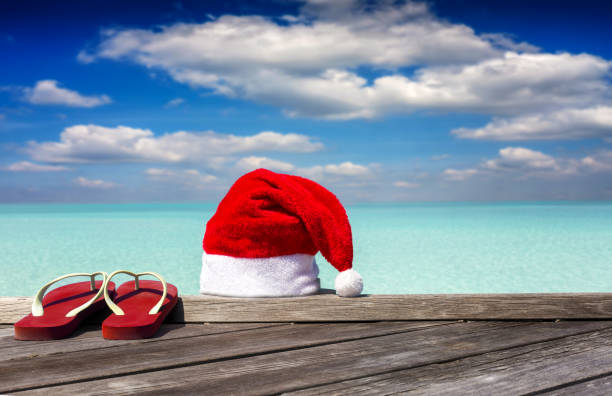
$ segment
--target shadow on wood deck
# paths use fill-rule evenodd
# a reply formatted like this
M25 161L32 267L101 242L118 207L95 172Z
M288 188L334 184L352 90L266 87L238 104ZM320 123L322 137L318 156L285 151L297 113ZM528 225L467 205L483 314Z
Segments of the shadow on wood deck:
M11 324L29 311L29 298L0 298L0 393L64 394L183 393L212 394L386 394L390 393L431 394L612 394L612 294L584 293L578 294L444 295L365 296L353 299L340 298L330 294L293 298L238 299L187 295L155 338L131 341L110 341L102 339L99 324L104 315L94 318L71 338L55 341L15 341Z

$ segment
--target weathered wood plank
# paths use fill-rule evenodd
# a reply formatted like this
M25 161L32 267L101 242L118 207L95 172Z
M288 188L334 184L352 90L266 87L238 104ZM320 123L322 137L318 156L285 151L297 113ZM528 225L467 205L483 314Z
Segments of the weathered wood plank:
M541 393L544 396L574 396L578 395L593 396L608 396L612 394L612 375L608 375L603 377L587 381L582 382L558 389Z
M169 317L169 322L290 322L412 320L503 319L612 319L612 293L568 293L566 294L483 294L429 295L369 295L356 298L343 298L330 294L322 294L311 296L279 298L233 298L209 296L182 296L182 302ZM22 297L17 298L1 297L0 302L0 323L13 323L29 311L31 299Z
M28 313L30 312L32 304L32 297L0 297L0 323L5 324L13 324L19 320Z
M593 377L612 373L612 329L598 331L484 354L457 360L446 363L393 372L325 385L288 393L295 396L333 395L373 395L397 393L416 395L436 395L477 394L512 395L540 392ZM609 376L607 381L595 382L589 388L602 390L612 384ZM585 388L577 385L572 388L576 391L565 394L593 394Z
M183 298L184 320L188 322L207 321L215 322L232 321L260 321L264 320L305 322L312 321L404 320L507 319L598 319L612 318L612 293L599 293L587 294L578 293L572 294L433 295L373 295L356 298L343 298L328 294L294 298L277 298L241 299L205 296L187 296Z
M505 359L500 356L500 360L480 365L475 361L474 366L466 365L460 379L448 377L441 382L439 378L432 378L423 386L410 393L417 395L446 394L472 394L484 390L488 393L498 395L512 395L536 392L599 375L612 373L612 331L608 330L564 339L539 345L540 349L521 348Z
M100 326L90 325L78 330L74 335L67 339L48 341L19 341L14 339L12 328L9 335L0 337L0 361L13 360L11 359L34 357L40 359L42 356L68 352L94 350L103 348L162 341L165 340L226 333L287 324L261 323L239 323L235 324L223 323L215 323L213 324L164 324L158 333L154 338L135 340L122 340L110 341L103 338L101 333Z
M78 381L106 376L120 375L147 370L158 370L171 367L201 363L218 359L224 359L253 354L266 353L342 341L400 333L418 329L438 326L443 327L440 322L423 322L363 323L348 323L332 325L316 324L293 325L289 324L230 333L226 333L132 344L117 343L113 341L107 341L108 347L93 350L69 352L37 357L36 359L20 358L0 362L0 392L10 392L30 387L43 386L72 381ZM25 376L24 372L37 374Z
M511 323L507 322L471 322L421 329L416 331L317 346L307 348L188 366L157 372L151 372L65 385L51 388L54 394L88 393L95 389L95 394L125 394L133 392L155 394L166 394L170 392L221 394L268 394L300 389L330 383L456 359L555 339L573 334L585 333L612 326L610 322ZM39 389L32 394L48 393L51 389Z
M8 327L0 329L0 338L7 337L12 337L14 333L13 327L11 326L9 327Z

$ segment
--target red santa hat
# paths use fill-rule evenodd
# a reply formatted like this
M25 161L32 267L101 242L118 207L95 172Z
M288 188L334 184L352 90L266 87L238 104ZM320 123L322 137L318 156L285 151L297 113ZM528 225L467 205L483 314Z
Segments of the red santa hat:
M243 176L236 181L218 207L214 216L208 221L203 241L202 271L200 288L202 293L208 294L243 297L290 296L313 294L319 290L318 268L314 258L318 251L340 272L335 281L336 294L347 297L359 295L363 287L362 277L352 269L353 252L351 228L344 208L335 196L322 186L310 180L296 176L276 173L263 169L258 169Z

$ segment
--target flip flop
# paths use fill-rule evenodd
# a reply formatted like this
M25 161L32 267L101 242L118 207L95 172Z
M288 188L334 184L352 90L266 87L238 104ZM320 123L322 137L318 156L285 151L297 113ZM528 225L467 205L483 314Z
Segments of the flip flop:
M133 339L150 338L156 333L166 316L172 311L178 300L178 292L175 286L166 282L159 274L151 272L135 273L124 270L116 270L107 277L107 284L116 274L123 273L133 276L135 280L122 283L117 290L117 295L113 303L108 292L104 287L104 296L107 304L113 313L105 319L102 325L103 337L107 339ZM159 281L138 279L144 275L150 275L156 277Z
M105 290L110 297L115 295L115 284L107 281L107 274L103 272L96 272L92 273L72 273L56 278L42 287L35 295L32 305L31 313L14 324L15 340L48 340L66 338L72 333L85 318L98 311L105 308L105 302L101 295ZM55 283L66 278L77 276L90 276L90 281L71 283L52 290L45 295L48 288ZM102 281L95 281L96 275L102 275Z

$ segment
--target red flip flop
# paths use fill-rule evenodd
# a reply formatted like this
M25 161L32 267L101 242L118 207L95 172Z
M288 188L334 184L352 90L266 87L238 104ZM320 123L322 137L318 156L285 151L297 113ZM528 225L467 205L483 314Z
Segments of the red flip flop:
M115 284L107 281L107 274L103 272L93 273L74 273L65 275L55 279L43 286L35 295L32 305L32 312L14 324L15 339L22 340L48 340L66 338L72 333L85 318L98 311L105 308L105 302L102 296L103 290L109 295L109 299L115 295ZM90 281L69 284L54 289L45 295L48 288L55 283L63 279L76 276L90 276ZM103 279L95 282L96 275L102 275Z
M175 286L166 282L159 274L151 272L135 273L124 270L118 270L109 275L107 282L117 274L124 273L135 277L135 280L124 283L117 289L117 295L114 302L110 299L109 293L105 287L104 296L107 304L113 313L102 322L102 329L103 337L107 339L133 339L150 338L156 333L166 316L172 311L178 300L178 292ZM144 275L150 275L156 277L159 281L138 279Z

